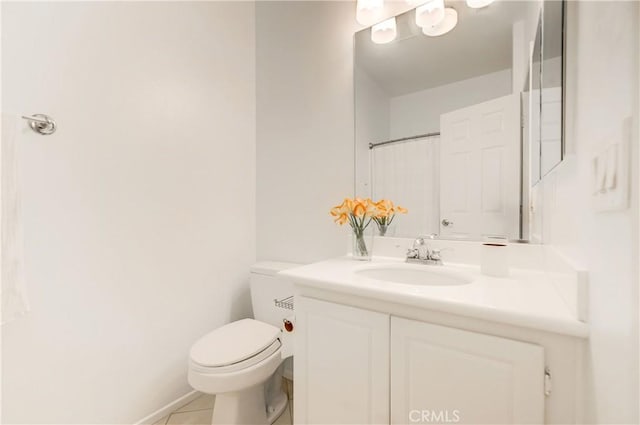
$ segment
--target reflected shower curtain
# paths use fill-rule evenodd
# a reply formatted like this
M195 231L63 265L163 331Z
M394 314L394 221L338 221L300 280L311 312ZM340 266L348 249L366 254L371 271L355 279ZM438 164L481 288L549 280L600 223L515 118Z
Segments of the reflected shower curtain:
M439 227L439 136L433 136L375 147L371 152L371 175L373 200L387 198L397 204L408 208L409 213L395 218L392 228L386 236L407 237L414 237L420 234L439 233Z

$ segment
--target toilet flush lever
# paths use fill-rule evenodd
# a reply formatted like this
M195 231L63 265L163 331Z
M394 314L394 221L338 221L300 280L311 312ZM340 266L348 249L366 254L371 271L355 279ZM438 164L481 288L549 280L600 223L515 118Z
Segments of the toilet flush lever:
M287 319L283 319L283 321L284 327L287 332L292 332L294 328L294 327L293 323L289 320Z

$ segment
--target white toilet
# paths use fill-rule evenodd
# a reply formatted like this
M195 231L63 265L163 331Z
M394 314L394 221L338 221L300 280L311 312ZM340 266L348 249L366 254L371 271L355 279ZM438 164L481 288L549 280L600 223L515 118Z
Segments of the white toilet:
M282 376L285 360L293 354L292 340L294 331L293 326L284 326L284 322L293 323L293 301L285 299L293 296L293 285L276 276L278 271L298 266L290 263L260 262L251 267L250 282L252 303L255 319L244 319L222 326L199 339L191 348L188 377L190 385L198 391L216 395L212 419L212 424L272 424L287 407L288 399L282 388Z

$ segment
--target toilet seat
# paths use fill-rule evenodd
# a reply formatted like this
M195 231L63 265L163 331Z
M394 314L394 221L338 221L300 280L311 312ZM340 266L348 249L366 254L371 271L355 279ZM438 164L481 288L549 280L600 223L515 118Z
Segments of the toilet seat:
M262 351L255 355L246 359L228 365L211 367L212 366L204 366L191 359L191 368L195 371L208 374L221 374L234 372L249 368L260 363L269 358L275 353L279 351L282 345L279 339L276 339L272 344Z
M266 323L250 319L243 319L223 326L204 336L193 345L190 354L192 366L206 373L217 373L230 372L252 366L267 358L274 353L281 347L280 337L280 329Z
M193 347L190 354L188 377L189 382L193 388L205 393L216 394L228 393L247 390L266 381L276 370L282 362L282 344L279 338L280 330L273 326L251 319L245 319L224 326L204 336Z

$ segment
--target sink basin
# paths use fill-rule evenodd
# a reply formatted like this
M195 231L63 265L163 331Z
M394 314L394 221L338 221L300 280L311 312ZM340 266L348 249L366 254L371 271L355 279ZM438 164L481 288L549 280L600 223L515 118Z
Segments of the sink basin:
M448 286L463 285L471 283L472 279L464 275L442 269L438 266L401 264L403 265L389 265L368 267L355 271L356 275L383 281L413 285L426 286Z

